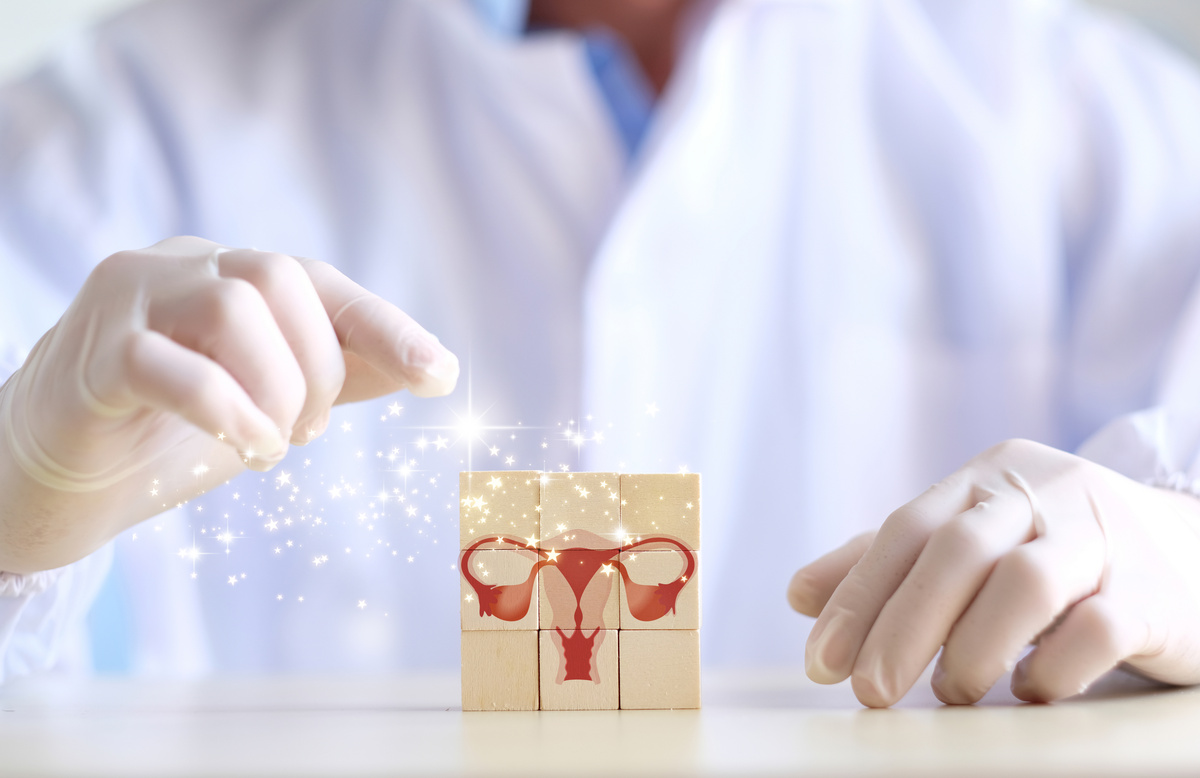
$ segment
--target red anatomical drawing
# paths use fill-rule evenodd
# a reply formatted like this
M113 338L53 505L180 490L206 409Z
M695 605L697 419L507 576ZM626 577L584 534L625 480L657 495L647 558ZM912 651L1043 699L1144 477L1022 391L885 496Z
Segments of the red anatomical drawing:
M698 708L700 704L700 616L698 556L700 548L700 483L697 474L632 474L565 471L556 473L533 471L463 472L460 476L460 575L462 619L462 685L464 710L588 710Z
M611 574L619 574L626 589L629 610L639 621L652 622L674 611L680 591L692 578L696 565L694 552L681 542L670 537L654 537L627 541L624 546L603 545L609 541L585 530L570 530L570 542L577 546L558 551L554 547L559 536L542 541L543 549L529 549L527 541L503 536L488 536L478 540L462 552L460 563L462 574L476 593L480 615L511 622L523 619L531 608L533 590L539 574L546 577L545 586L558 622L560 612L570 610L574 621L565 632L561 626L555 627L562 654L563 680L591 680L598 683L602 680L594 675L594 657L596 633L608 625L600 624L596 616L612 595ZM520 583L503 585L484 583L472 573L471 556L483 546L526 550L539 557L531 565L528 577ZM621 552L642 549L673 549L682 557L684 573L673 580L658 582L639 582L632 579L626 565L619 560ZM591 632L584 627L585 617L591 615ZM599 596L585 596L595 590ZM599 547L577 547L582 544Z

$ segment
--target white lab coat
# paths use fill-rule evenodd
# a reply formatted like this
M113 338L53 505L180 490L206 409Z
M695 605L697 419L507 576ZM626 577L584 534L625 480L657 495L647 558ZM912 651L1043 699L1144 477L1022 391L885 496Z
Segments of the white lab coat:
M1136 478L1188 485L1197 471L1200 227L1200 91L1189 64L1134 30L1066 3L935 0L733 1L700 10L641 154L629 163L574 35L549 32L512 40L488 31L465 3L410 0L181 1L141 7L66 47L48 68L0 93L0 353L9 373L105 255L181 233L324 259L407 310L460 354L468 373L450 401L403 400L405 426L444 424L449 411L488 408L484 423L547 429L492 434L521 466L701 472L704 478L703 643L707 663L799 663L807 621L787 611L783 587L794 568L869 526L989 445L1019 435L1071 450L1108 425L1086 453ZM422 488L439 501L430 522L399 520L372 535L331 501L323 527L292 533L302 551L273 554L283 536L263 528L287 492L256 472L120 536L116 572L137 672L376 670L453 665L458 655L458 592L452 488L467 448L453 461L420 454ZM103 552L35 591L0 599L0 647L5 675L85 661L84 611L108 564ZM375 401L340 411L326 437L281 464L320 499L332 483L384 483L375 453L416 440ZM543 453L568 421L605 436L572 459ZM386 539L400 555L364 556L362 546ZM174 553L194 544L213 553L193 562ZM473 467L503 467L476 446ZM238 540L213 541L222 526Z

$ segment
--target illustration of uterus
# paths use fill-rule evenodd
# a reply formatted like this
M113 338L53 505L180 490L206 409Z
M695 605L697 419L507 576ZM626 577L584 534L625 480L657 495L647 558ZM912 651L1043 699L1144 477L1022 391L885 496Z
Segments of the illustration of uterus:
M526 540L500 535L481 538L461 553L460 570L476 595L480 615L514 623L525 618L534 602L534 590L540 575L552 614L550 623L540 625L544 629L552 628L552 640L560 655L557 683L579 679L601 683L596 664L597 651L609 631L619 628L612 616L605 620L605 610L611 598L616 597L613 574L620 575L629 613L640 622L654 622L674 612L680 591L692 580L696 566L695 551L673 537L658 536L627 540L623 545L586 530L570 530L542 541L537 549ZM473 575L469 558L485 546L489 548L510 548L530 558L531 570L525 579L511 584L489 584ZM621 559L622 552L667 550L680 554L682 572L667 582L641 582L633 580L627 565Z

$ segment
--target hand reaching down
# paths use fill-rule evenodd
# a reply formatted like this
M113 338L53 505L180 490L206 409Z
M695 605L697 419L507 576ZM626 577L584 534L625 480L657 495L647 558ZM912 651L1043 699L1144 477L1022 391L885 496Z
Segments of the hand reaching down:
M812 680L832 684L850 677L856 697L865 705L883 708L901 699L941 649L931 684L939 699L951 704L976 702L1010 669L1013 694L1027 701L1049 701L1077 694L1120 662L1148 677L1174 684L1200 683L1200 500L1190 495L1142 485L1089 461L1033 442L1014 440L994 447L889 516L877 533L861 536L796 572L788 591L794 609L817 618L806 647L806 669ZM1018 656L1032 643L1036 647L1013 668Z
M233 250L196 238L173 238L141 251L119 252L98 265L60 321L40 340L21 369L0 389L0 493L0 571L25 572L63 565L90 553L122 529L155 513L162 502L145 500L150 473L192 472L195 462L205 462L202 473L187 482L185 500L226 480L245 467L267 470L283 457L290 444L302 445L325 430L333 404L366 399L405 388L422 397L451 392L458 377L458 359L407 315L322 262L251 250Z

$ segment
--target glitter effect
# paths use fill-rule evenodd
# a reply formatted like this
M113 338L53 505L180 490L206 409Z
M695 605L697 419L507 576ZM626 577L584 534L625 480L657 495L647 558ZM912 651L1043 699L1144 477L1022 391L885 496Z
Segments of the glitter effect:
M612 426L586 416L540 425L500 418L494 406L473 404L469 381L465 406L423 404L416 415L394 396L363 403L359 412L335 408L327 430L302 449L294 448L271 472L243 472L228 486L214 485L217 476L228 471L214 459L189 462L181 472L156 472L144 484L143 498L162 511L176 506L185 523L175 536L141 527L136 552L165 554L182 577L231 598L261 598L283 609L319 602L306 618L321 618L331 598L357 576L357 568L391 566L392 572L380 579L435 586L442 576L457 578L458 472L470 470L562 472L585 469L587 453L613 438ZM381 619L411 594L411 587L385 590L361 589L334 601L358 618ZM489 516L503 488L503 476L488 476L486 491L463 504L469 509ZM616 502L621 498L614 483L578 489L581 496ZM251 450L238 450L247 465L260 456ZM559 564L561 550L548 550L545 561ZM522 538L524 548L537 548L538 537ZM657 403L646 403L647 417L659 414ZM609 577L617 570L611 564L600 571ZM228 446L228 436L218 432L214 437Z

